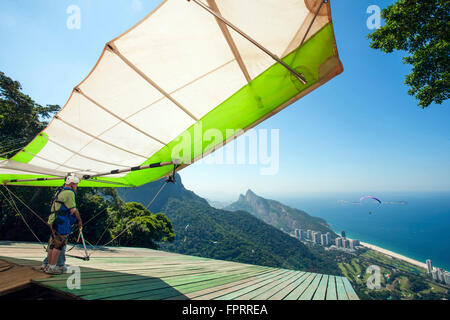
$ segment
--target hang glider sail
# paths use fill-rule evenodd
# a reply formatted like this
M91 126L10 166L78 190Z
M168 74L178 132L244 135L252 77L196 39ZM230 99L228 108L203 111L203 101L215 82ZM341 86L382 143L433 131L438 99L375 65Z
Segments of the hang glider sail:
M175 166L173 156L182 139L190 139L183 144L192 146L191 152L183 154L180 169L212 152L322 85L343 71L336 47L329 0L166 0L134 27L108 43L94 68L82 82L75 87L67 103L40 134L27 146L10 159L0 159L0 182L9 185L44 186L60 186L67 174L74 173L84 178L79 187L124 187L139 186L159 179L171 173ZM219 130L224 138L207 143L203 141L204 133L210 129Z

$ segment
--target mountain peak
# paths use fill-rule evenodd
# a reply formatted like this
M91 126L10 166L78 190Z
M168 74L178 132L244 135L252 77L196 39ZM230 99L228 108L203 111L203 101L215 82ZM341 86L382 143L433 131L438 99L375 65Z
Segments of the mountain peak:
M246 197L252 196L251 197L257 196L256 195L251 189L247 189L249 190L246 192Z

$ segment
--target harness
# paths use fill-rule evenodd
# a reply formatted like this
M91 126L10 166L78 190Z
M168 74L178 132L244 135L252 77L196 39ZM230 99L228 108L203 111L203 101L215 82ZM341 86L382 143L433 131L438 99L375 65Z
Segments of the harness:
M52 208L55 203L59 203L60 207L57 211L51 212L48 222L52 229L61 234L70 234L70 227L72 223L70 209L65 206L64 202L58 200L58 197L62 191L67 190L71 190L75 195L75 193L71 188L65 187L59 187L53 197L52 202Z

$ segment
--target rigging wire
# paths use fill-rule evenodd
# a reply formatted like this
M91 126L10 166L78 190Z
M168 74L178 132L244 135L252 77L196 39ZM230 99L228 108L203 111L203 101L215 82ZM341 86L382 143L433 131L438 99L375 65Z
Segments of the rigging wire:
M16 203L15 203L13 198L10 195L11 199L7 199L9 198L0 190L0 192L3 196L8 202L13 210L14 211L19 214L19 215L27 227L34 236L38 241L42 246L43 244L44 249L46 249L45 246L38 236L35 233L31 227L27 222L23 216L20 211L17 207Z
M23 201L16 195L5 185L4 184L4 188L12 195L17 199L31 212L41 221L47 226L51 229L51 228L45 220L41 217Z

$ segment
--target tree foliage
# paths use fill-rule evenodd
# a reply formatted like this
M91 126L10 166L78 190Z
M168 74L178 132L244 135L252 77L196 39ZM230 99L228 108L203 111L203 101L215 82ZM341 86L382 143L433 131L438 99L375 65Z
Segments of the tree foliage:
M3 153L10 151L17 147L23 146L30 141L42 130L46 127L48 119L61 108L57 105L52 105L42 106L38 104L27 95L22 92L22 87L20 83L11 79L2 72L0 72L0 152ZM5 154L11 156L12 153Z
M371 40L370 47L389 53L395 50L405 51L409 54L403 58L403 62L412 66L412 71L406 78L405 83L410 87L409 94L415 97L422 108L428 107L432 103L440 104L449 98L450 90L450 1L444 0L399 0L394 4L382 10L381 14L386 24L367 37Z

